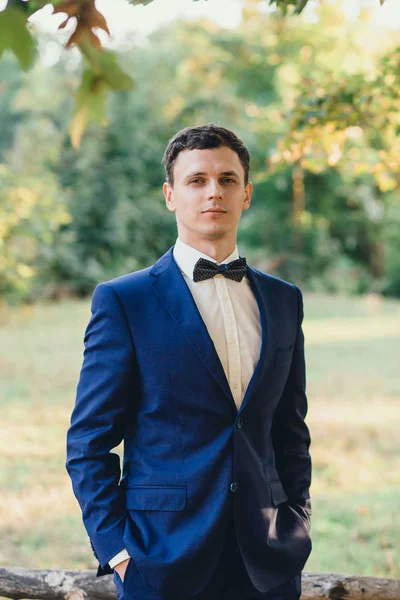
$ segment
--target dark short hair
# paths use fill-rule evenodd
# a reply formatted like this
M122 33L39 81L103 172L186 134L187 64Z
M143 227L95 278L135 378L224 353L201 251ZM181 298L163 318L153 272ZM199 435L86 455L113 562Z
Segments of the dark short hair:
M212 123L195 127L187 127L176 133L169 141L162 160L161 161L165 168L167 182L173 187L174 183L173 168L179 153L184 150L205 149L216 148L222 146L227 146L237 153L244 170L244 182L246 186L248 182L250 159L250 155L248 150L244 143L234 132L230 130Z

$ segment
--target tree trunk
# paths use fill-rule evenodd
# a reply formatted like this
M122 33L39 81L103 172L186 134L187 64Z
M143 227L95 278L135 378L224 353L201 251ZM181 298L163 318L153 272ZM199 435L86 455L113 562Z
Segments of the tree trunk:
M116 594L114 583L111 574L96 578L96 571L89 570L75 571L28 569L18 567L0 568L0 596L15 600L115 600ZM302 600L400 600L400 579L394 579L324 573L313 573L303 572L302 579Z

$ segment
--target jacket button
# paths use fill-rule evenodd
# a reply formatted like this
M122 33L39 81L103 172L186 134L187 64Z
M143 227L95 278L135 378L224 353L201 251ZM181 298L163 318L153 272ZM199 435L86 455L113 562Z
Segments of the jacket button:
M233 492L235 492L236 491L238 487L238 483L236 482L232 482L230 486L230 490Z
M239 417L236 422L236 427L240 429L243 425L243 421L241 417Z

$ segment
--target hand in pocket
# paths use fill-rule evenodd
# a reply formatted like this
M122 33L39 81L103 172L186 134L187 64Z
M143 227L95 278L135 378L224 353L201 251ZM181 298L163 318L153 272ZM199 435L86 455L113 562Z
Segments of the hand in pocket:
M121 579L122 583L124 581L125 573L130 560L132 560L129 558L124 560L116 565L115 565L114 569L117 573Z

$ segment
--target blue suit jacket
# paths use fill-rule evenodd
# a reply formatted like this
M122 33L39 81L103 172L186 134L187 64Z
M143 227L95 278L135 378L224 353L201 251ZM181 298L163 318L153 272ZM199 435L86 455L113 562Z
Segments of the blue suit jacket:
M86 329L84 358L67 440L67 467L96 558L100 564L97 576L112 572L107 562L125 546L147 585L165 593L194 594L204 589L216 566L232 512L242 557L254 586L264 593L301 571L311 551L310 526L311 504L309 493L311 479L310 436L305 420L306 412L304 341L301 325L303 314L301 291L293 285L248 266L248 276L261 313L262 341L261 356L238 412L216 350L170 249L153 266L97 285L92 298L92 316ZM122 479L118 455L109 451L124 440Z

